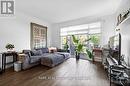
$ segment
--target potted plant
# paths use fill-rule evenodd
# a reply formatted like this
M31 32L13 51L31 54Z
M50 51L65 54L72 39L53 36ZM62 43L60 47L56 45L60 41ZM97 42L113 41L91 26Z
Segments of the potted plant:
M91 51L88 49L86 49L86 52L89 58L93 60L91 61L94 61L94 57L93 59L94 56L92 52L93 51Z
M4 47L9 51L12 51L14 47L14 45L9 43Z
M75 45L76 59L78 60L80 57L80 53L84 52L84 48L85 49L82 42L78 39L76 39L76 38L73 34L72 36L74 45ZM86 49L85 53L87 53L88 57L91 58L93 57L93 55L90 50ZM91 38L87 40L86 41L92 40L91 39Z

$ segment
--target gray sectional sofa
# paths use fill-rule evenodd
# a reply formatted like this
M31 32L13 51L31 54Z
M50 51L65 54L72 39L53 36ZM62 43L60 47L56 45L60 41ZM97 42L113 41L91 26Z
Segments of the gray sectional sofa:
M22 67L23 69L27 69L36 65L41 64L46 66L53 67L63 62L69 58L70 58L70 54L67 52L59 52L49 53L49 52L48 48L38 48L40 49L30 50L23 50L24 55L25 53L25 58L23 62Z

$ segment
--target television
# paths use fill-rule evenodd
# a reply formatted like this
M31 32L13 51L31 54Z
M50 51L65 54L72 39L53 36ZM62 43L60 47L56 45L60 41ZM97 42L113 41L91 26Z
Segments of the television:
M109 46L110 50L109 52L111 56L111 57L117 60L119 65L121 64L121 34L120 33L118 34L113 36L109 38Z

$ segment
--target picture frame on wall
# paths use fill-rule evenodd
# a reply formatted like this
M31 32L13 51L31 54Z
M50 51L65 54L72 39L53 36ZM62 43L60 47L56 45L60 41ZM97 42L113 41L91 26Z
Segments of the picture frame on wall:
M45 26L34 23L29 24L31 25L31 43L30 41L31 49L33 49L42 48L47 47L47 27Z

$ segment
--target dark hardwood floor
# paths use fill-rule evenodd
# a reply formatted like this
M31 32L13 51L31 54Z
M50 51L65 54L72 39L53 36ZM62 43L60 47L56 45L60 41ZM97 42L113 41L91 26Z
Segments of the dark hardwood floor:
M7 69L6 72L1 75L0 76L0 86L109 86L109 81L107 75L102 66L101 63L93 63L89 61L85 60L80 60L76 62L75 58L71 58L69 59L63 63L53 68L49 68L41 65L39 65L30 69L18 72L14 72L13 69Z

